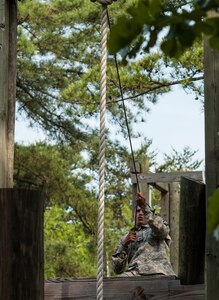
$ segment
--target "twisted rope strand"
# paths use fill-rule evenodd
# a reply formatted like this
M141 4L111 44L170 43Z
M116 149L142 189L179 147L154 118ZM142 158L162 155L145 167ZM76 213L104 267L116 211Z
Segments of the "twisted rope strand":
M101 30L101 68L100 72L101 77L100 82L100 136L99 159L99 191L98 214L98 242L97 265L97 284L96 286L97 300L103 300L103 257L104 235L104 201L105 179L105 139L106 129L105 124L106 102L106 77L107 55L107 36L108 30L107 9L107 5L102 4Z

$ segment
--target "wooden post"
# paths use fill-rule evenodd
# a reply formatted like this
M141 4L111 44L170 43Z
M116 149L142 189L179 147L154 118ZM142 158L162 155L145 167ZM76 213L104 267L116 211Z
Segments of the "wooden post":
M140 190L142 194L143 194L145 198L147 203L150 205L151 205L151 201L150 196L151 198L150 191L150 187L148 183L141 182L139 184L140 186ZM143 158L140 165L141 169L140 171L141 173L145 173L149 172L149 159L147 156Z
M0 0L0 151L1 155L0 166L0 187L4 188L13 186L13 173L14 151L14 133L15 111L16 85L16 51L17 29L17 4L16 0Z
M44 298L43 260L43 200L40 192L31 190L4 189L0 189L0 299L9 300L13 299L20 300L43 300Z
M135 169L134 166L133 163L131 164L130 169L131 175L132 173L135 178L135 183L132 184L133 202L133 210L134 212L135 204L135 198L138 191L137 183L136 178L136 174L144 173L148 172L149 170L149 161L148 157L146 157L142 159L141 163L137 162L135 163ZM140 181L139 183L139 187L140 191L144 196L145 197L147 202L150 206L149 199L150 201L150 188L149 184ZM136 173L134 172L136 171Z
M206 199L210 196L219 185L219 53L209 48L207 39L205 39L204 54L204 77L205 99L205 149L206 181ZM206 293L207 299L212 300L218 299L219 291L219 241L216 241L212 234L206 233L206 273L207 289Z
M204 283L204 271L205 249L205 222L206 224L205 215L205 185L201 183L193 181L189 179L182 177L181 182L180 216L180 231L179 250L180 248L179 257L179 277L183 285L184 284L197 284ZM215 298L207 298L210 299L217 299Z
M8 108L7 104L8 94L8 50L9 24L9 9L7 0L0 0L0 152L1 156L0 163L0 187L7 187L7 176L8 172L7 155L7 122Z
M161 191L161 216L164 220L168 222L168 225L170 221L169 216L170 218L170 214L169 207L170 209L169 200L169 184L165 183L161 185L165 188L162 190ZM159 187L161 184L162 183L159 183Z
M9 0L9 42L10 48L9 46L8 65L8 102L7 107L8 105L7 128L7 138L8 142L7 147L7 159L8 163L7 182L7 187L12 189L13 185L13 181L14 159L14 139L15 117L15 113L16 91L17 57L17 0Z
M170 214L169 219L170 231L170 235L172 239L172 242L170 246L170 258L173 269L176 274L178 274L179 251L179 224L180 204L180 198L179 183L177 182L173 182L169 184L169 196Z
M137 180L136 181L136 182L132 184L132 197L133 201L132 202L132 207L133 215L134 217L135 205L135 198L138 191ZM140 165L139 163L135 163L135 167L134 169L134 164L132 163L131 162L130 169L131 174L133 174L136 180L136 176L140 173Z

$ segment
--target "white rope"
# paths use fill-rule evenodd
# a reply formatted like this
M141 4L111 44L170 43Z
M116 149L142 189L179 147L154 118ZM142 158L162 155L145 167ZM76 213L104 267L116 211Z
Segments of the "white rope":
M98 218L98 242L97 265L97 271L96 300L103 300L103 260L104 238L104 201L105 196L104 192L105 186L105 137L106 129L105 124L106 102L106 77L107 55L107 36L108 28L107 9L107 5L102 3L102 8L101 29L102 33L101 38L101 69L100 74L101 72L100 85L100 137L99 160L99 195Z

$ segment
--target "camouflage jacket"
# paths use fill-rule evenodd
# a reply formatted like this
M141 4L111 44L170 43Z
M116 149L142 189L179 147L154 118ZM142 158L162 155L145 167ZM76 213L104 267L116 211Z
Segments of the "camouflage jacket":
M171 240L169 234L169 227L166 222L164 222L162 218L158 216L154 216L149 225L145 225L140 228L136 233L136 240L132 242L126 247L123 245L126 235L122 237L112 256L112 266L115 273L120 274L125 271L134 271L133 274L142 275L162 274L165 275L175 275L170 263L168 255L169 244ZM127 262L129 267L126 269Z

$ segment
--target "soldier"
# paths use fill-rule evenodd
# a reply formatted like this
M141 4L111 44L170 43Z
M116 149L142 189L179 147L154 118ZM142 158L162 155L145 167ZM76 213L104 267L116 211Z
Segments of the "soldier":
M169 261L168 252L169 246L171 239L169 235L169 228L166 222L160 217L154 214L154 212L146 205L146 201L142 194L138 192L136 200L135 224L137 226L124 236L122 238L116 248L112 256L112 265L114 272L123 276L127 277L131 276L152 275L158 274L163 275L172 275L176 276ZM125 267L128 262L128 268Z

